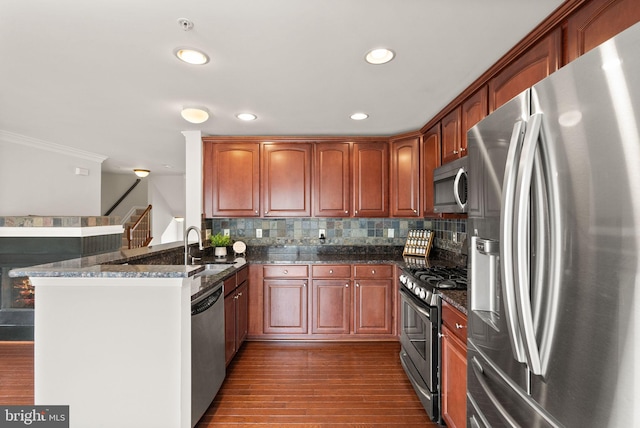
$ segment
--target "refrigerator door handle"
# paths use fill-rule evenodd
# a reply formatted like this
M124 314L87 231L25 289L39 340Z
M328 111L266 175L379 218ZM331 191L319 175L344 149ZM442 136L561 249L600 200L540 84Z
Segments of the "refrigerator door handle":
M506 318L506 322L514 358L523 364L526 360L517 314L515 290L516 286L513 237L514 239L513 223L515 207L515 193L518 169L517 161L520 156L523 136L525 132L526 123L520 120L514 123L508 150L504 176L501 206L500 231L500 249L501 271Z
M530 117L528 128L523 144L518 171L518 186L516 192L516 235L517 239L516 258L517 274L516 301L519 323L521 330L529 369L536 375L542 375L542 365L534 327L530 294L531 289L530 278L530 245L529 238L530 216L530 202L534 162L536 158L536 150L540 136L542 124L542 113L536 113Z

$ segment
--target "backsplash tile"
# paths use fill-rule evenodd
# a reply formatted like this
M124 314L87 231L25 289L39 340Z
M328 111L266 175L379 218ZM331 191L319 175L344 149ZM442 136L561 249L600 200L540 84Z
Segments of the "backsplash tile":
M466 235L466 219L417 219L363 218L359 219L347 218L288 218L276 219L244 218L215 218L205 220L206 227L213 235L229 228L231 239L241 240L250 246L292 245L303 246L315 245L376 246L404 246L408 231L414 229L430 229L436 231L434 247L460 254ZM326 230L326 238L323 244L318 237L320 228ZM256 229L262 229L262 238L256 238ZM389 229L393 229L393 238L389 238Z

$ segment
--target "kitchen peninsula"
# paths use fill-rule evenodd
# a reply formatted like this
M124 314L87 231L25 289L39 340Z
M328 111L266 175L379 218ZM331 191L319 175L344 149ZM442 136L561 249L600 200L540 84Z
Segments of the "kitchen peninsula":
M146 248L120 251L31 267L11 270L10 276L28 276L36 289L34 370L35 374L35 404L40 405L69 405L72 427L191 427L191 298L211 283L218 282L234 270L232 264L229 270L209 277L197 276L204 267L179 264L134 264L139 263L168 263L181 257L183 245L175 243Z

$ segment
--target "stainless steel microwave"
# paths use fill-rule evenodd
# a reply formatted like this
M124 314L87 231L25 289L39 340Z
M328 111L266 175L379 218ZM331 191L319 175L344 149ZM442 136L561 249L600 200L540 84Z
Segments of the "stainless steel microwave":
M433 178L434 184L434 212L441 213L467 213L467 189L468 185L467 172L467 158L466 156L435 169Z

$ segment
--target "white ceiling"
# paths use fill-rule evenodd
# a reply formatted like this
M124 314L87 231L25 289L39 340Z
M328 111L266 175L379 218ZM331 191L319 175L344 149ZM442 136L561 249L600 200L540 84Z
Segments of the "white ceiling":
M184 140L181 130L201 130L204 135L392 135L420 128L563 2L560 0L333 0L1 0L0 13L0 131L107 156L103 171L130 173L134 167L145 167L160 175L184 173ZM174 49L187 46L202 49L212 58L205 66L188 65L176 59ZM180 117L180 109L188 104L208 107L212 117L202 125L190 125ZM364 61L365 52L376 47L389 47L397 53L391 64L372 66ZM244 123L234 117L239 112L255 112L259 120ZM366 121L353 121L348 117L358 110L371 115ZM195 24L190 32L178 26L178 18L187 18Z

